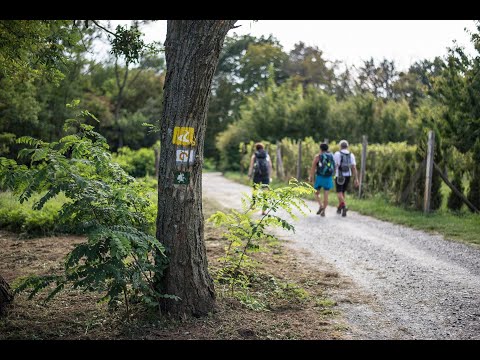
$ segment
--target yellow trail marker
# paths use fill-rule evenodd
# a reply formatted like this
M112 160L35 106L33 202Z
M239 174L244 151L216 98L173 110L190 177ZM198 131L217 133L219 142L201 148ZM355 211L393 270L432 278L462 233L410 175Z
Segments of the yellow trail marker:
M195 145L194 136L194 128L190 127L175 127L174 130L173 138L172 139L172 143L178 145L188 145L193 146Z

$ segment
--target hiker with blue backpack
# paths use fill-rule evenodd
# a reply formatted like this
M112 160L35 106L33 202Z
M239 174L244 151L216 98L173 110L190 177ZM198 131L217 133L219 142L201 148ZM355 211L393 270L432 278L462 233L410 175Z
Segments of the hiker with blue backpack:
M253 181L254 185L260 183L262 188L267 188L271 181L272 169L273 169L271 160L262 143L257 143L255 146L256 151L251 158L250 165L248 173L249 178L253 177ZM254 197L252 207L254 207L255 201ZM265 211L262 209L262 215L265 215Z
M320 206L316 215L325 216L325 212L328 205L328 196L329 190L333 188L333 181L332 177L335 170L335 162L334 157L328 150L328 144L322 143L320 146L320 153L314 157L310 171L309 183L310 181L316 190L315 196ZM323 187L323 202L320 196L320 191ZM314 175L316 173L315 183L313 183Z
M336 190L339 203L337 210L337 214L341 214L344 218L346 216L348 208L345 201L345 194L353 172L354 178L354 186L359 187L357 168L356 170L356 162L354 154L347 149L349 145L347 140L342 140L339 142L340 150L334 153L334 157L336 168Z

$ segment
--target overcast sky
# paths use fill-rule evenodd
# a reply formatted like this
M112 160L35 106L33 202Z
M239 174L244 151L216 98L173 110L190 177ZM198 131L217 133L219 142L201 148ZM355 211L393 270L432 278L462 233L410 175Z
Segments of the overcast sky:
M349 65L360 65L362 60L372 57L377 60L386 59L395 61L398 70L406 70L415 60L428 59L446 55L448 47L452 46L455 39L459 45L463 45L469 54L474 55L474 48L470 41L470 37L464 29L476 30L473 20L259 20L255 22L251 20L240 20L236 23L242 27L230 30L229 35L236 33L240 35L249 34L256 36L273 34L280 42L284 50L288 52L293 49L294 44L301 41L310 46L316 46L323 51L326 59L331 60L340 60ZM166 20L158 20L144 28L145 40L164 42L166 35ZM120 21L111 21L115 25ZM121 21L124 24L130 21Z

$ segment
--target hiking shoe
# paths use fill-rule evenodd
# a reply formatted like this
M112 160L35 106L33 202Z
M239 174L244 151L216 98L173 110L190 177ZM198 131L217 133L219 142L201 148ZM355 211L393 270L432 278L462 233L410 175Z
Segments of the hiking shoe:
M342 210L342 207L338 206L340 207L337 207L337 211L336 212L337 214L341 214Z
M320 216L324 217L325 215L325 208L322 208L320 214Z
M345 206L342 208L342 217L346 217L348 208Z
M316 214L318 215L321 214L321 213L323 209L322 205L321 207L320 205L319 209Z

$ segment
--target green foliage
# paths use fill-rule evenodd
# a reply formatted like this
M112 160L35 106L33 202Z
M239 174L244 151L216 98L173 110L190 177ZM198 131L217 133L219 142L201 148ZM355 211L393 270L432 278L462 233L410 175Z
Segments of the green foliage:
M158 124L162 108L163 85L165 74L164 58L152 54L151 47L146 44L145 51L139 49L138 45L142 42L138 28L132 30L138 38L135 51L129 53L132 57L136 51L140 56L135 66L128 69L122 61L116 63L111 58L101 62L91 56L94 39L99 37L105 31L97 27L85 27L89 21L48 21L0 21L0 34L5 42L0 50L0 65L5 60L5 66L0 66L0 133L6 132L14 134L18 137L28 135L48 141L57 141L62 135L61 131L64 119L74 116L71 109L65 108L64 104L78 98L82 107L90 109L102 119L98 129L106 138L111 148L115 150L120 146L128 146L132 149L151 146L157 141L158 135L147 133L140 123ZM125 75L127 79L120 104L118 97L117 80L123 79ZM1 154L11 158L16 158L20 147L14 144L10 148L10 154ZM87 117L84 122L94 125L95 119ZM37 52L42 49L42 56Z
M142 148L138 150L132 150L128 147L124 146L126 147L119 148L117 154L113 156L113 161L117 162L128 174L134 177L143 177L155 174L155 156L153 148Z
M78 42L80 38L78 28L72 26L73 22L66 20L0 20L0 37L2 40L0 48L0 78L6 77L15 78L22 81L45 77L50 81L58 82L64 75L58 69L65 58L64 50L71 44Z
M282 67L288 56L283 51L279 44L265 42L263 43L253 43L249 44L244 55L240 60L240 75L243 79L242 85L242 89L246 94L251 93L260 88L266 86L269 80L278 82L287 76L283 72Z
M215 164L213 159L209 158L204 158L203 167L202 166L203 171L215 171Z
M477 162L477 164L473 166L473 175L470 182L469 186L469 190L467 198L477 209L480 209L480 166Z
M204 151L205 157L213 157L217 165L221 161L220 157L221 153L216 150L216 139L217 134L225 130L234 120L238 116L239 107L244 101L246 97L246 91L248 87L244 83L242 74L246 72L243 69L246 64L254 65L250 62L243 60L249 46L267 44L278 46L278 42L271 35L267 38L263 37L257 38L250 35L239 36L235 34L231 37L227 35L219 58L219 62L212 83L212 94L207 116L207 125L205 136L205 146ZM254 75L246 74L250 77L248 82L258 89L258 84L265 80L261 78L255 79ZM257 69L254 74L258 75L267 69ZM268 63L269 59L265 59L264 63Z
M274 143L288 135L290 139L312 138L315 142L319 142L326 138L330 139L339 139L347 137L351 143L361 142L363 135L367 135L370 143L400 142L405 141L413 144L419 132L418 120L411 112L407 102L403 101L390 101L386 102L375 98L372 94L367 94L349 97L341 101L337 101L335 97L311 86L293 86L293 82L289 80L279 86L272 84L263 91L248 98L240 108L238 120L230 125L217 136L217 147L220 152L221 157L220 169L225 170L238 170L238 143L261 139Z
M67 231L60 223L58 214L62 206L67 200L63 194L60 194L46 203L41 210L33 210L32 205L40 199L43 194L35 194L21 205L14 195L9 191L4 192L0 192L0 228L14 232L21 233L22 237L48 236Z
M103 299L114 306L123 294L128 312L128 301L135 298L149 305L157 306L161 297L165 296L157 291L153 283L153 276L161 276L167 264L164 248L153 235L153 224L146 214L152 207L151 191L124 171L111 158L106 141L101 135L93 131L93 127L74 119L68 119L64 129L75 129L74 133L65 136L57 142L49 143L29 137L21 137L16 142L31 146L20 151L20 155L29 159L29 167L4 158L0 158L0 184L9 188L17 195L21 203L28 201L34 194L43 193L33 205L33 209L42 209L45 204L62 193L67 199L58 213L58 223L87 236L88 242L77 245L66 257L64 273L25 279L19 283L16 291L30 290L31 297L41 290L56 284L47 299L52 297L67 285L87 291L98 291L105 292ZM81 111L79 117L92 116L88 111Z
M336 83L335 69L337 65L336 62L329 61L323 58L323 52L317 47L306 46L302 41L294 45L294 49L290 52L288 60L286 63L285 68L286 73L293 79L294 83L301 83L305 88L309 85L313 85L324 90L329 94L333 94Z
M224 264L217 274L217 281L229 286L233 295L235 287L246 290L250 282L247 270L253 266L252 260L247 253L261 250L262 241L277 241L276 236L266 233L267 226L283 227L281 228L294 231L294 226L274 213L282 209L294 220L297 218L294 212L298 211L305 216L304 208L308 208L301 197L313 193L314 189L308 184L292 179L287 186L275 189L263 190L256 185L251 197L244 195L242 199L243 213L233 209L226 213L218 211L207 220L217 226L226 226L226 231L223 236L228 240L225 256L221 259ZM266 213L259 219L252 219L252 212L253 208L260 208Z
M452 191L449 196L448 198L447 207L452 210L456 210L457 211L461 209L463 205L463 200L459 197ZM461 172L458 171L454 173L454 177L451 182L453 186L463 193L464 189L463 184L463 177Z
M440 70L433 79L433 89L432 93L435 99L445 105L443 115L434 120L440 131L448 141L448 145L452 145L462 153L472 157L474 165L470 167L470 189L467 197L477 208L480 204L480 185L478 165L480 161L480 101L478 95L480 88L480 79L478 75L480 70L480 40L480 21L475 20L477 33L471 33L471 39L478 56L471 57L466 54L463 48L456 46L450 49L445 62L441 64Z
M146 44L141 38L144 34L138 29L138 24L135 24L129 29L125 26L118 25L115 34L111 40L112 48L111 53L118 57L123 56L127 64L138 62L143 55L147 53L156 53L159 51L158 44L155 43L151 44Z
M434 78L434 93L436 98L446 105L446 111L443 118L437 120L443 131L448 135L455 146L462 152L467 152L476 146L474 145L479 142L478 137L480 133L480 103L477 95L480 90L480 80L478 74L480 67L480 59L478 56L471 58L466 55L463 48L457 47L449 50L449 55L445 63L439 76ZM476 49L480 54L480 49L478 46L478 34L472 34L472 42L477 46ZM480 34L480 22L477 20L477 29Z
M16 137L15 134L7 133L0 133L0 155L4 155L8 154L10 150L9 146L13 143Z

